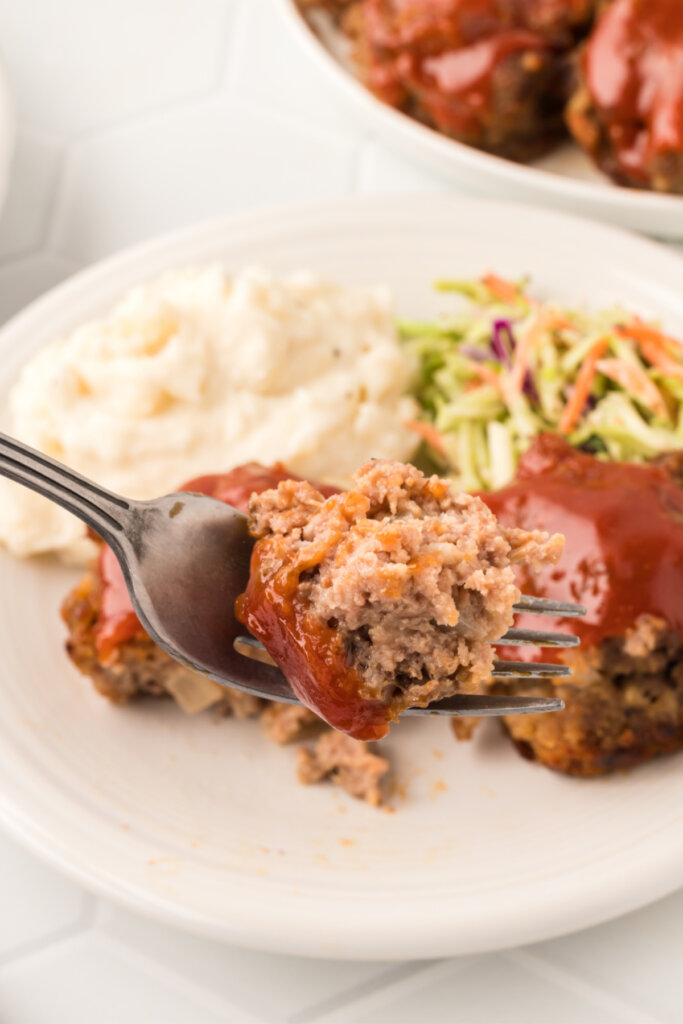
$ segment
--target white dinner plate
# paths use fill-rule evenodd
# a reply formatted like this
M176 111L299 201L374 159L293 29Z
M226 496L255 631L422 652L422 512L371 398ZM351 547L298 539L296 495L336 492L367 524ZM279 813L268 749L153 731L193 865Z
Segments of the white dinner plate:
M76 574L47 560L19 561L0 554L0 821L14 836L84 885L174 925L253 947L319 956L365 958L414 958L469 953L539 940L607 919L659 897L683 884L683 757L670 756L627 774L589 781L568 779L522 760L492 722L469 743L456 743L445 719L404 720L385 744L397 779L392 813L362 805L328 785L301 787L294 780L294 751L266 742L256 723L185 716L169 701L111 707L67 661L57 607ZM536 294L601 307L622 299L641 315L661 317L666 327L683 335L683 261L644 239L574 217L510 204L434 197L359 199L240 217L186 230L124 253L72 278L33 305L0 331L0 389L3 399L22 362L49 339L105 309L127 288L172 267L221 260L230 271L258 261L278 271L308 267L350 284L385 282L393 288L402 315L430 316L453 298L433 295L429 284L437 277L475 275L492 268L506 275L532 274Z
M664 195L617 186L599 171L577 145L568 141L548 155L530 164L523 164L489 154L450 139L376 99L356 78L347 55L348 48L342 34L327 16L317 14L308 21L301 14L295 0L279 0L282 12L304 54L373 131L415 161L448 176L454 183L475 194L499 197L574 211L661 238L683 239L683 196Z

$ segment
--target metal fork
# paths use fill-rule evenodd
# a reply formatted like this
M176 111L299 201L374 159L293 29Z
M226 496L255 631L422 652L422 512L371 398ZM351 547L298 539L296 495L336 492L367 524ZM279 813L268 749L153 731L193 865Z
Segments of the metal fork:
M51 458L6 435L0 433L0 474L37 492L76 515L112 547L121 567L135 612L150 637L176 661L220 683L265 699L299 704L288 682L261 646L253 638L243 636L244 629L234 616L235 598L245 590L253 541L248 533L246 517L232 507L204 495L179 492L150 501L135 501L112 493ZM554 698L457 695L424 708L410 708L404 714L501 715L560 710L563 702ZM569 676L571 670L564 665L498 661L493 672L495 677ZM512 629L499 643L571 647L579 641L572 635ZM585 614L583 607L524 596L514 610L567 617Z

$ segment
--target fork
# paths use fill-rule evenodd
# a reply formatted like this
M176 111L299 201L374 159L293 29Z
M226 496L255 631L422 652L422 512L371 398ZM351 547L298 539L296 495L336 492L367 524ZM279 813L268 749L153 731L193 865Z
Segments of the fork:
M109 544L119 561L136 615L151 638L176 661L222 684L268 700L300 703L288 682L262 646L254 638L246 636L234 613L235 599L245 590L253 541L248 532L246 516L230 506L206 496L181 491L149 501L137 501L116 495L53 459L0 432L0 474L52 500L81 520ZM404 714L491 715L504 715L561 710L564 703L556 698L460 694L422 708L408 708ZM497 661L493 677L566 677L572 673L566 665ZM575 647L579 638L568 634L512 629L497 644ZM523 596L514 611L567 617L586 614L582 606Z

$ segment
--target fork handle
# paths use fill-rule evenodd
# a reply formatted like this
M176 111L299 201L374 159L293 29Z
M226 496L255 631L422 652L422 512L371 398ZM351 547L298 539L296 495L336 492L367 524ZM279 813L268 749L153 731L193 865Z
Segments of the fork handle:
M122 534L133 508L133 503L103 488L46 455L0 432L0 474L44 496L78 517L106 541L115 545Z

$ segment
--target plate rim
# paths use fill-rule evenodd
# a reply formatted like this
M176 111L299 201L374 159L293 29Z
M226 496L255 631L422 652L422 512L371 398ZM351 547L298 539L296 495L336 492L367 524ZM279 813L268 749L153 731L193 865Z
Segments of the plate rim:
M114 877L103 867L70 858L44 835L44 830L3 787L0 779L0 825L35 854L82 885L130 908L181 928L253 948L331 958L351 958L360 952L363 959L414 958L498 949L544 939L595 924L644 905L683 885L683 819L671 829L676 841L660 852L656 872L650 862L627 864L629 887L626 895L619 869L608 874L592 897L588 914L572 889L564 895L564 925L556 927L557 905L548 913L537 906L522 923L508 907L506 924L499 926L493 946L487 937L485 924L462 945L460 938L453 936L452 920L434 920L434 903L422 897L392 911L395 935L387 940L387 918L366 934L360 947L353 931L355 911L363 900L345 898L339 918L339 941L336 947L322 946L314 922L317 894L282 897L277 906L289 906L299 912L297 936L292 936L288 922L266 935L253 925L215 920ZM74 296L128 267L130 271L179 244L196 245L212 234L271 229L274 222L297 224L306 217L320 222L350 217L350 207L359 221L373 212L394 223L412 215L406 207L443 211L444 206L468 211L468 216L486 208L492 213L541 221L551 230L566 227L589 232L618 249L635 249L649 259L650 273L669 295L680 279L683 263L679 255L632 233L568 213L544 210L512 202L433 195L402 197L354 197L285 206L214 219L164 234L126 249L80 271L33 302L0 328L0 351L8 352L13 344ZM422 914L416 914L416 904L422 904ZM424 953L415 952L421 943Z
M533 201L563 202L569 200L576 210L582 203L589 203L595 216L597 206L607 207L612 215L618 215L628 207L644 214L677 215L681 223L666 237L683 238L683 196L617 186L606 175L604 182L594 182L552 173L529 164L516 162L475 148L448 137L380 101L354 76L344 69L333 57L307 21L295 0L277 0L278 6L293 35L330 82L354 104L389 134L414 143L439 159L442 167L447 162L452 164L455 153L460 164L469 167L472 172L484 171L500 185L510 184L530 193L532 189L542 194Z
M555 220L560 227L582 226L591 232L603 234L615 243L625 240L647 251L651 258L667 263L673 273L673 265L683 257L661 240L642 235L635 229L602 221L577 211L546 207L526 201L501 197L484 197L459 194L440 194L428 191L413 191L402 194L351 194L335 197L259 206L241 212L206 218L158 234L121 248L74 271L13 314L0 325L0 344L7 332L25 328L24 324L43 315L47 306L83 285L95 284L121 266L160 253L164 247L199 239L205 234L215 231L265 225L284 216L318 212L341 213L349 206L359 207L394 209L399 217L403 213L407 204L418 203L422 205L439 204L485 208L494 207L502 213ZM288 5L293 0L278 0Z

